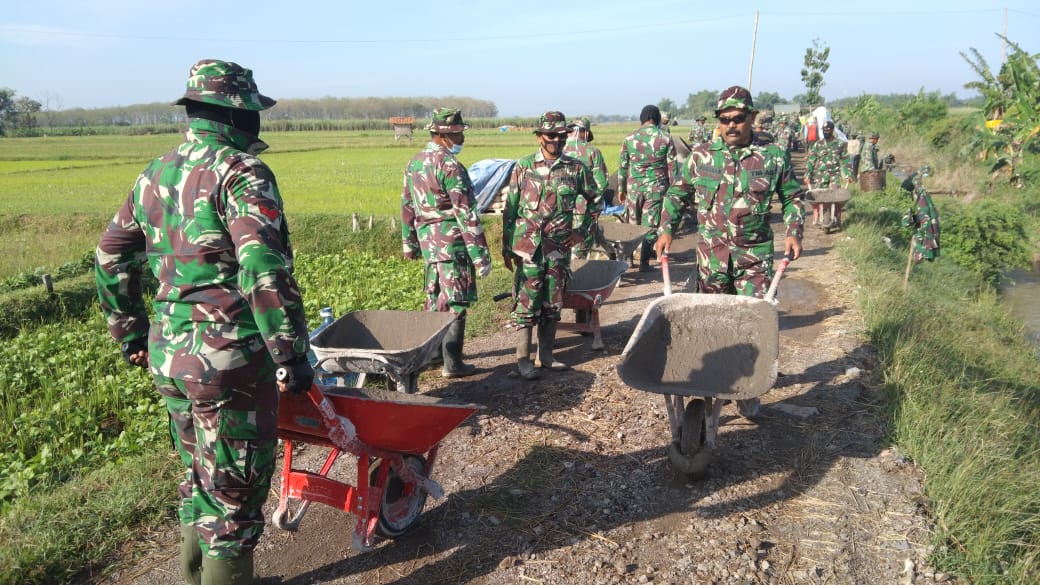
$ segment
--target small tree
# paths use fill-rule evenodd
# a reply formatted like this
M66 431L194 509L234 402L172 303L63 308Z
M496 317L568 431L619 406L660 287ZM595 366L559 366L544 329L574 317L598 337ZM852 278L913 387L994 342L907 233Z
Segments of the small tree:
M824 74L829 68L829 56L830 48L825 45L821 46L818 38L812 40L812 47L807 48L804 59L804 65L801 71L801 78L806 87L805 101L811 106L822 104L820 90L824 84Z

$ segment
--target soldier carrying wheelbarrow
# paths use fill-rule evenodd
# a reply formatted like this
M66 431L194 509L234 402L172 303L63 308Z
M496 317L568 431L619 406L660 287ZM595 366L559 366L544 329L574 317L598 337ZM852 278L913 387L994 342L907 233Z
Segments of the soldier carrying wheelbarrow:
M518 331L516 355L519 373L526 380L540 377L530 357L533 326L538 325L538 358L543 369L566 370L569 366L552 356L557 324L561 317L564 293L570 274L571 249L584 241L592 225L592 215L577 212L581 198L588 207L596 205L597 193L591 173L583 162L562 153L568 132L566 117L559 111L549 111L542 115L534 132L541 148L535 153L519 159L510 176L503 213L503 259L507 269L515 272L515 294L513 316Z
M256 156L268 147L260 138L260 112L276 103L259 92L250 70L231 62L204 59L192 66L184 96L175 103L184 106L189 123L184 143L149 163L99 241L95 273L99 299L111 334L121 345L127 363L149 369L169 414L171 439L182 463L179 514L181 529L180 566L185 583L197 585L247 585L253 583L253 551L264 529L263 511L275 466L278 390L300 392L310 389L314 373L307 359L309 335L300 290L292 275L292 250L278 186L270 168ZM159 283L151 324L142 295L142 273L150 268ZM276 383L276 367L288 375Z
M700 239L697 245L697 292L715 294L733 294L763 298L773 277L774 242L769 219L770 204L774 193L778 196L786 226L784 254L793 260L801 255L804 214L801 203L804 192L796 179L788 157L780 147L774 144L759 146L752 144L753 125L756 114L751 95L745 88L734 86L722 91L715 109L720 135L715 141L699 145L692 149L690 157L680 168L664 199L656 250L659 258L668 251L686 206L693 205L696 209ZM741 413L751 417L758 412L758 398L738 402Z

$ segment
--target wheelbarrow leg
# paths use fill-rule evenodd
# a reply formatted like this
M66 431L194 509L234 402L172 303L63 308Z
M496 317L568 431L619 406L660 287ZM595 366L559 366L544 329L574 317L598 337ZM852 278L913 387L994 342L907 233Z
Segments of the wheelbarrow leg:
M601 334L599 308L597 307L591 310L591 325L593 336L593 340L591 345L591 349L596 350L602 350L605 346Z

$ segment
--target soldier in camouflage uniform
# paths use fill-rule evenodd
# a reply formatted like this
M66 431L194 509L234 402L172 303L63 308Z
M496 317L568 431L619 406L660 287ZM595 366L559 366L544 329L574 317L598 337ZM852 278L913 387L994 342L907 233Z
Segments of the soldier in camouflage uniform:
M868 141L863 146L861 152L859 173L867 171L882 169L882 164L877 145L879 138L879 133L875 131L870 133Z
M784 151L789 153L793 144L793 138L794 132L789 126L785 118L781 117L777 123L777 130L775 134L776 140L776 144L781 147Z
M147 165L102 237L96 252L96 277L99 299L112 336L121 343L126 362L149 369L169 412L172 439L186 471L180 485L181 569L186 583L236 585L253 582L253 550L264 528L262 509L270 488L276 445L278 390L300 392L310 389L314 374L307 360L308 334L301 294L292 274L292 254L282 201L273 173L256 155L268 147L259 138L260 112L276 102L258 92L250 70L229 62L202 59L192 67L185 94L176 104L185 106L189 121L185 143ZM150 324L142 293L142 273L149 268L160 283L153 300L154 318ZM275 367L283 367L288 375L276 384Z
M574 258L585 259L593 244L594 238L594 231L604 204L604 194L608 188L607 168L603 154L598 148L590 144L594 138L591 129L591 121L587 116L573 120L568 126L570 132L563 153L579 160L584 163L591 173L595 185L594 202L591 207L586 207L584 198L579 200L576 212L591 215L592 219L592 225L586 238L582 243L574 247L572 254Z
M648 232L640 254L640 272L647 272L651 270L649 262L653 243L656 239L656 229L660 222L661 202L676 166L676 154L670 136L660 130L661 114L656 106L648 105L641 110L640 119L642 125L639 129L625 138L621 147L618 172L618 200L625 203L628 223L654 228Z
M834 189L846 187L851 180L851 170L845 143L834 135L834 123L828 120L822 127L822 138L813 143L808 153L806 167L805 184L808 189ZM813 202L813 225L818 223L823 204ZM835 220L840 224L841 212L844 204L838 203L835 207Z
M462 363L467 307L477 300L476 274L486 276L491 271L491 259L480 219L477 213L472 184L466 169L455 157L463 148L465 126L460 110L439 107L433 113L431 122L427 127L432 138L424 149L412 158L405 170L401 204L403 255L406 260L425 260L425 311L454 312L458 317L450 326L442 342L443 378L457 378L470 375L477 370L473 365Z
M914 197L914 205L902 216L902 226L913 229L913 247L912 254L913 262L917 264L924 260L932 261L940 255L940 233L939 214L931 198L925 189L923 183L923 177L927 177L930 173L930 168L925 166L910 176L901 184L901 188Z
M571 248L583 242L591 227L591 215L576 213L581 198L588 207L595 204L595 187L590 171L581 161L563 154L567 133L566 117L558 111L549 111L542 115L535 133L541 146L538 152L518 160L510 176L503 213L503 257L506 268L515 272L515 296L512 316L518 331L516 356L520 375L527 380L540 377L530 357L532 328L538 325L538 357L541 367L553 370L565 370L569 367L553 357L553 345L570 271Z
M750 93L744 88L734 85L721 93L715 110L721 136L709 144L702 144L694 148L688 161L680 169L665 198L656 248L659 255L667 253L686 206L693 205L696 209L700 239L697 245L697 292L713 294L733 294L763 298L773 275L774 244L769 215L773 194L778 196L786 226L784 254L794 260L800 257L804 218L801 202L804 193L796 179L788 156L776 145L757 146L752 144L753 123L756 113ZM759 403L756 398L737 402L742 414L755 416Z
M712 128L705 123L707 119L705 116L698 116L695 123L691 128L689 135L689 141L691 148L700 144L711 142L713 133Z

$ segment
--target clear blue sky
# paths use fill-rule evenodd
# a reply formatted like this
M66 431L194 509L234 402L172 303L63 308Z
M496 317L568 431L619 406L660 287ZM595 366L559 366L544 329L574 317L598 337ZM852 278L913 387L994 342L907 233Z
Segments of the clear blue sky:
M495 102L502 116L533 115L555 108L567 114L637 114L643 105L667 98L683 104L690 93L747 84L756 9L760 11L751 90L776 92L786 99L805 91L799 75L805 50L815 37L832 49L822 94L829 100L869 93L915 93L920 89L970 95L962 86L976 77L959 53L975 47L995 69L1000 63L1006 6L1008 37L1031 53L1040 52L1040 7L1035 0L1018 0L994 3L979 0L838 2L775 1L752 4L666 0L529 1L525 2L354 0L228 2L193 0L172 3L135 0L31 0L10 2L0 13L0 84L54 109L89 108L172 101L181 95L190 65L202 57L231 60L253 69L261 91L275 98L463 95Z

